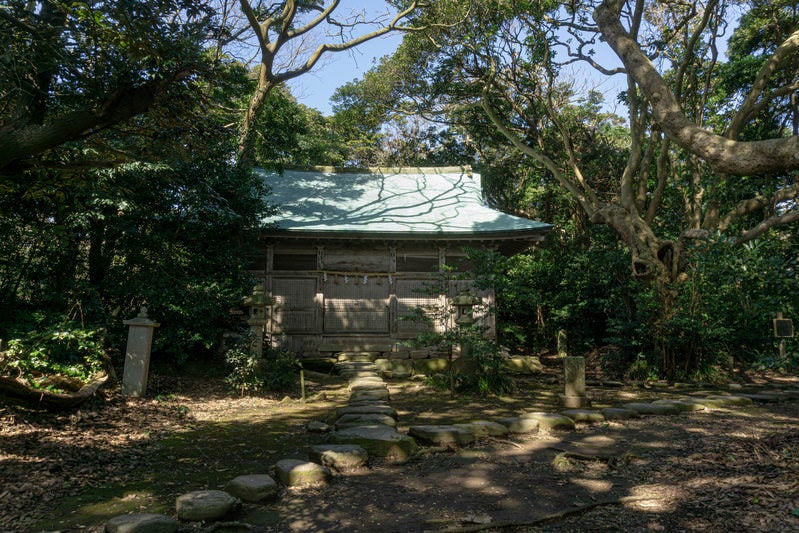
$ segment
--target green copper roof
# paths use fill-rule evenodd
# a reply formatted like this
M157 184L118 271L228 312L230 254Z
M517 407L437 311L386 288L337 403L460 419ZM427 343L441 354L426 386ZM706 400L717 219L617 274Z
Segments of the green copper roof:
M282 174L260 171L271 192L268 201L279 207L279 214L264 221L276 223L278 229L290 232L384 234L459 236L489 236L520 237L543 233L550 229L551 225L506 214L488 207L483 200L479 174L460 168L436 169L376 169L365 172L303 171L287 170Z

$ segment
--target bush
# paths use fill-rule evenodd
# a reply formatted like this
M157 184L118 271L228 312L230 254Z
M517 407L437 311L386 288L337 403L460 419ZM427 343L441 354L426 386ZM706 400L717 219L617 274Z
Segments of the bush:
M75 379L85 383L95 375L103 370L105 358L102 333L97 330L88 329L73 321L64 321L60 325L43 327L29 332L20 337L9 340L9 347L0 360L0 372L15 377L24 379L34 387L43 386L49 382L46 378L57 375Z
M285 350L267 349L263 357L258 356L253 344L254 338L251 334L246 334L230 349L225 354L225 361L229 371L225 379L228 385L242 396L248 393L255 393L263 391L289 391L295 389L299 381L299 372L301 365L294 354Z

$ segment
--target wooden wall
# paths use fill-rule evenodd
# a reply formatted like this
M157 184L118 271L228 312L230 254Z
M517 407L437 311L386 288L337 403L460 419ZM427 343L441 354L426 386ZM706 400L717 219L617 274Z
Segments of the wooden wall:
M263 279L267 293L274 298L275 303L268 311L267 335L274 346L286 348L306 357L317 357L338 347L344 351L358 349L385 352L385 356L408 357L412 350L401 343L414 338L427 327L424 323L406 319L418 306L440 304L463 288L469 288L473 294L481 296L486 309L494 304L494 294L489 291L477 293L468 281L447 281L447 295L430 294L431 283L440 278L437 274L444 264L462 264L464 255L459 248L442 246L437 242L392 245L351 242L308 244L275 241L267 246L265 255L258 260L253 272L259 278ZM489 334L494 335L493 315L483 313L481 319L489 328Z

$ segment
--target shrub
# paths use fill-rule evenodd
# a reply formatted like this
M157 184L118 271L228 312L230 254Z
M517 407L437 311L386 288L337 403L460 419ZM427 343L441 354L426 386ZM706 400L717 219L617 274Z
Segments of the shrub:
M225 361L229 371L225 379L226 383L234 390L243 396L248 393L255 393L263 391L288 391L294 389L299 381L299 370L301 366L295 355L285 350L266 349L263 357L259 356L254 348L254 336L246 334L231 348L225 354Z
M22 336L9 340L9 348L0 360L0 372L24 379L34 387L41 386L48 382L46 377L58 375L76 379L85 383L104 368L105 354L101 331L88 329L73 321L65 321L58 325L46 327L29 332Z

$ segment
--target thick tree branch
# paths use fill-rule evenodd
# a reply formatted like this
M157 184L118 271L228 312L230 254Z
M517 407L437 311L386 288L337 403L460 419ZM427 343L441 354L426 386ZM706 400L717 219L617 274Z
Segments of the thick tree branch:
M17 127L13 125L0 129L0 170L7 168L13 164L38 155L65 142L82 138L129 119L148 110L168 85L189 74L189 70L182 70L165 79L154 80L137 87L118 90L99 106L83 108L41 124L32 123Z
M740 236L735 240L736 244L742 244L751 241L767 232L770 229L777 226L791 223L799 220L799 211L792 211L787 213L769 218L750 229L742 232Z
M781 189L768 198L760 195L742 201L735 205L720 221L718 227L718 231L725 231L735 221L745 215L770 206L776 206L782 202L790 201L796 202L799 196L799 182L792 185Z
M756 110L756 104L772 75L787 58L799 50L799 29L792 34L776 49L774 53L761 68L751 89L738 111L732 120L725 136L731 139L737 138L746 122L750 120Z
M625 0L606 0L594 11L594 18L607 42L624 64L629 75L634 79L649 102L655 117L664 132L679 146L702 159L717 172L733 175L755 175L799 169L799 137L793 137L744 142L732 140L698 127L686 117L671 90L635 41L623 27L619 19L620 11Z

